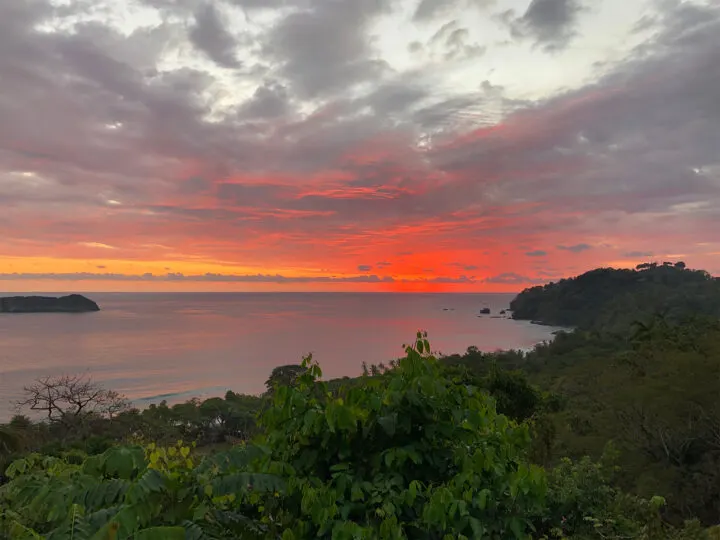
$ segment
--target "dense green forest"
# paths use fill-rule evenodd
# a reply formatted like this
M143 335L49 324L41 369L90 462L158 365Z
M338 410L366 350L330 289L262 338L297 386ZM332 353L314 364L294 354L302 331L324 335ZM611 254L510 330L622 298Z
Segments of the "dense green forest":
M683 262L661 264L653 263L642 263L635 270L627 269L599 268L576 277L524 290L510 304L514 319L532 320L545 324L623 333L637 321L644 322L661 313L668 319L677 322L687 317L704 315L720 317L720 278L714 278L705 271L688 269Z
M363 376L324 382L315 359L273 369L262 397L234 394L170 406L164 403L139 410L130 408L122 397L81 377L42 379L26 389L25 407L45 414L42 423L18 415L0 430L0 538L94 539L253 538L261 539L360 538L458 539L720 540L720 327L716 279L680 265L646 265L634 271L601 269L545 288L523 291L513 303L516 316L576 326L531 350L484 353L471 346L464 354L436 357L422 332L405 349L405 356L386 364L363 366ZM622 307L623 327L609 316ZM350 347L363 347L361 335Z

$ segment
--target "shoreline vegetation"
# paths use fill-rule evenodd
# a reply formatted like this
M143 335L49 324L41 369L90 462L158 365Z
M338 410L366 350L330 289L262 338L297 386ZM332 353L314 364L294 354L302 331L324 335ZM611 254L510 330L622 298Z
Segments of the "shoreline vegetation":
M370 538L533 540L718 540L720 535L720 280L680 263L645 263L632 270L605 268L519 293L510 305L512 318L571 328L528 351L511 350L486 353L470 346L464 354L435 355L425 334L418 332L401 357L386 364L364 365L361 377L323 381L320 366L312 357L272 370L262 397L228 392L222 397L135 409L120 395L81 376L39 379L25 390L20 409L44 414L38 423L21 414L0 427L0 538L96 539L251 538L263 539ZM363 347L363 335L348 347Z

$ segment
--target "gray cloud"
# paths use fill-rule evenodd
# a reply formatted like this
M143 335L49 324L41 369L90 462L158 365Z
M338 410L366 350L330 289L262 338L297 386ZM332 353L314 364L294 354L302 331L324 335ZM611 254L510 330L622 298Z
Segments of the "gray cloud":
M372 270L372 266L370 265L358 265L357 270L363 272L368 272Z
M634 258L649 257L653 257L655 255L651 252L647 251L631 251L629 252L623 253L624 258L625 257Z
M240 117L246 119L269 119L281 117L289 112L290 108L290 97L286 88L282 85L272 81L267 81L256 89L251 99L247 101L240 107L239 112Z
M543 283L546 281L535 279L511 272L507 272L484 279L483 282L493 284L519 285L524 284L534 284Z
M165 10L174 12L183 11L192 11L206 0L139 0L140 4L160 10Z
M287 0L225 0L232 5L239 7L248 11L273 10L292 5L310 5L313 0L307 0L302 2Z
M463 275L457 278L441 276L427 280L427 282L431 283L444 284L468 284L476 282L475 278Z
M444 60L456 60L456 59L477 57L481 55L485 52L485 48L475 43L469 42L470 34L468 29L460 26L456 20L451 20L441 26L429 40L427 44L428 48L433 49L439 49Z
M476 265L468 265L463 263L457 262L453 262L451 263L447 263L447 266L458 268L462 269L466 271L475 271L480 269L480 267Z
M434 20L443 15L445 15L459 8L465 8L463 9L474 8L483 9L495 3L495 0L420 0L414 12L413 19L416 22L426 22Z
M189 32L190 41L200 50L221 67L230 68L237 68L241 66L236 56L236 39L226 28L217 9L214 4L207 2L198 8L195 14L195 22Z
M667 233L673 235L671 221L684 222L691 214L701 221L716 222L720 219L720 189L712 174L693 172L701 164L716 163L716 149L720 136L720 74L712 67L720 61L720 52L716 46L716 36L720 28L720 9L686 4L665 15L662 29L652 41L589 88L583 88L531 106L526 106L509 115L503 123L504 133L468 137L463 145L451 144L434 150L434 164L449 172L468 171L467 186L456 193L468 193L476 183L471 171L484 170L487 177L506 178L520 177L528 170L536 171L532 180L498 182L493 188L495 199L509 202L532 199L535 203L557 212L555 218L545 217L559 227L576 227L579 234L599 226L621 235L635 217L645 213L668 213ZM614 222L611 218L602 224L588 221L588 216L604 212L622 212ZM572 219L560 206L570 207L577 217ZM678 207L687 209L685 213L672 215Z
M429 90L418 84L414 84L411 80L405 79L392 83L387 83L380 86L366 98L366 103L373 108L378 115L399 114L405 113L411 106L419 102L428 96Z
M385 10L384 3L379 0L319 0L312 8L291 12L274 27L264 43L263 52L278 63L280 75L288 80L295 92L302 97L309 98L336 93L341 90L346 91L353 84L379 76L387 67L385 62L374 57L366 32L367 26L374 18Z
M547 252L545 251L540 250L536 250L534 251L526 252L525 255L529 257L543 257L547 256Z
M422 21L431 20L440 15L449 11L454 7L452 1L448 0L421 0L416 9L413 18L416 21Z
M551 51L561 49L566 46L575 35L575 27L579 14L583 11L582 0L532 0L527 10L522 16L516 17L513 12L505 12L502 17L510 27L513 35L518 38L530 38L545 49Z
M239 68L248 100L226 112L214 99L227 94L218 75L189 67L158 71L160 60L187 49L185 25L169 15L161 25L126 34L98 22L74 22L71 31L41 32L36 26L59 13L49 2L0 2L0 198L3 204L0 229L5 254L61 253L63 245L94 238L137 256L129 236L170 244L181 254L184 245L218 261L271 257L280 250L298 257L356 256L358 246L379 246L390 251L362 254L360 261L377 260L410 247L404 240L410 235L448 249L466 249L481 242L497 251L506 242L572 247L600 232L608 237L627 238L617 244L632 247L642 235L650 248L681 249L691 237L698 242L715 240L708 231L720 229L720 188L717 181L717 149L720 145L719 8L689 3L670 5L654 23L652 37L627 58L610 66L592 84L537 102L512 102L495 86L464 94L442 89L435 78L408 72L380 79L387 71L369 41L368 28L384 10L371 1L335 4L323 1L281 10L277 26L260 39L268 73L261 78ZM349 90L362 81L376 89L359 98ZM185 1L181 7L191 18L198 6ZM174 3L152 0L170 11ZM34 171L34 177L18 176L18 171ZM253 1L235 1L252 10Z
M591 245L583 243L568 246L560 245L557 246L557 249L574 253L580 253L592 249Z

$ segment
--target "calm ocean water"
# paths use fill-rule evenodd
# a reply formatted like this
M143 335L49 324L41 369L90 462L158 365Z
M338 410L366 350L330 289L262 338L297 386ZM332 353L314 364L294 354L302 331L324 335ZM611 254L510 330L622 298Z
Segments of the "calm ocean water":
M418 329L427 329L433 349L446 354L463 351L472 344L483 350L531 347L542 340L549 340L554 329L517 321L477 316L481 308L488 307L495 313L507 307L513 295L485 294L222 293L148 294L101 293L87 295L101 304L101 312L81 314L0 314L0 421L12 415L11 402L19 397L22 386L43 375L86 373L107 387L120 391L140 405L167 399L171 403L195 397L222 395L228 389L244 393L259 393L274 366L299 362L304 354L312 352L328 378L359 375L362 362L377 363L399 357L402 344L411 340Z

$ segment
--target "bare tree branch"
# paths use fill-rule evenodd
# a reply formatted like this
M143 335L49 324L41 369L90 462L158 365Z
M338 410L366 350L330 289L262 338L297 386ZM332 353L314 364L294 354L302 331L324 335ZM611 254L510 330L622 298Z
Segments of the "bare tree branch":
M32 384L23 388L25 397L15 403L18 410L25 408L36 411L42 411L50 423L58 423L69 425L81 417L92 415L110 418L129 407L129 402L125 397L114 391L107 390L84 375L64 375L56 377L40 377Z

